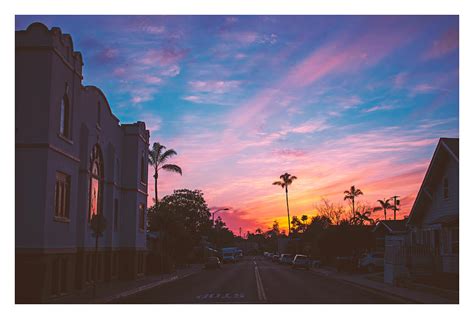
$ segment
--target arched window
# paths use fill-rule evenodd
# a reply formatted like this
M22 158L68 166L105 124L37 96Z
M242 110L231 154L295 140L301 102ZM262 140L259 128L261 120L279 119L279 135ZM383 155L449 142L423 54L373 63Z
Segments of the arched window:
M102 154L99 145L96 144L93 148L90 158L90 184L89 203L89 207L88 220L90 221L93 215L102 214L102 205L103 183L103 163Z
M61 100L60 109L60 134L65 137L69 138L70 137L69 120L70 108L68 98L66 94L65 94Z

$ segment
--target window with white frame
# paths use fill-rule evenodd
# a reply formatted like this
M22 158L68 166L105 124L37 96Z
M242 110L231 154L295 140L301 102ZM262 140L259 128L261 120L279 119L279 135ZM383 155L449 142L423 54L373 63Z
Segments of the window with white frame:
M61 100L60 107L60 127L59 132L61 136L68 138L70 138L70 109L69 100L66 94L65 94Z
M70 191L70 176L64 173L60 172L56 172L55 195L55 204L54 213L55 217L67 219L69 218L69 213Z
M145 206L142 202L140 205L139 203L139 217L138 215L139 221L139 228L140 230L144 230L145 228Z

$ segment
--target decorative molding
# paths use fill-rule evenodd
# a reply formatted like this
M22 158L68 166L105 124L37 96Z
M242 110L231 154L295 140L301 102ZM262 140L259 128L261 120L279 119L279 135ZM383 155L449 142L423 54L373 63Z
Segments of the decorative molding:
M25 149L39 149L43 148L52 150L63 156L72 160L78 163L80 163L80 159L63 151L55 146L54 146L49 143L16 143L15 146L16 148Z

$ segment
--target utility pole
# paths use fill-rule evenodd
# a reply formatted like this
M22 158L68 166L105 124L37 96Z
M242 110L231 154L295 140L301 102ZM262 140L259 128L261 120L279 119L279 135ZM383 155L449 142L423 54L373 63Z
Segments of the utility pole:
M392 197L394 201L393 206L394 220L396 220L396 212L401 209L398 208L398 207L400 204L400 200L396 198L400 197L396 195Z
M239 227L239 237L242 237L241 233L242 229L243 228Z

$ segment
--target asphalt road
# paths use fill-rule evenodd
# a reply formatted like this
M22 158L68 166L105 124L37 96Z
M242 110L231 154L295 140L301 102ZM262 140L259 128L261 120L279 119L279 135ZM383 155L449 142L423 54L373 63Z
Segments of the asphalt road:
M221 269L203 270L190 276L177 280L120 300L119 303L187 304L204 303L277 303L354 304L397 303L396 299L334 279L319 274L310 270L293 269L288 266L276 264L260 256L254 257L250 256L235 264L225 264Z

